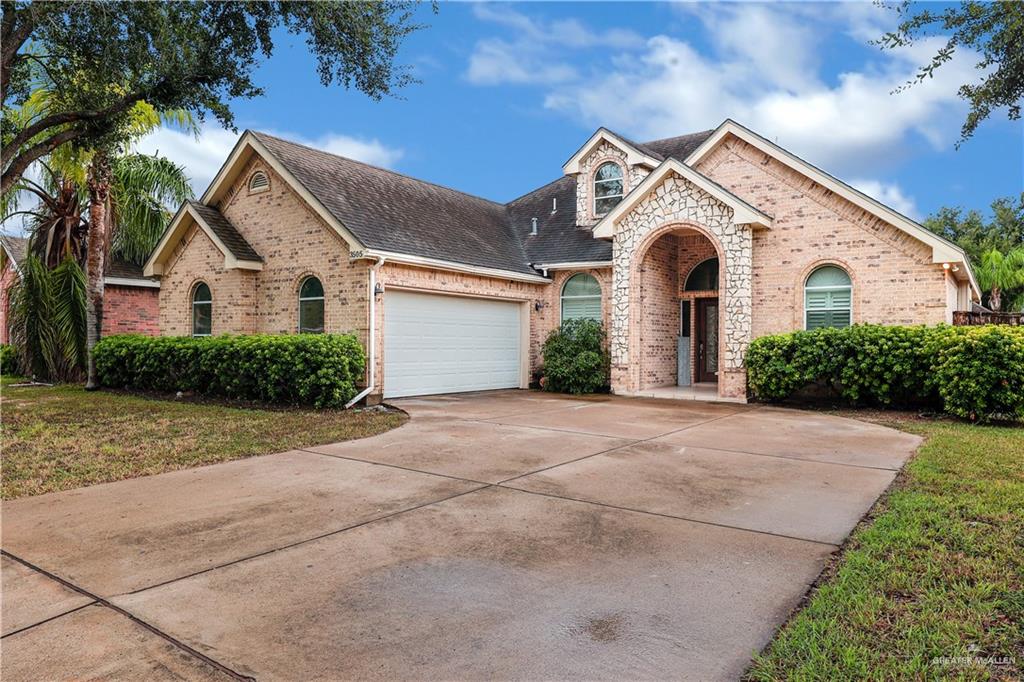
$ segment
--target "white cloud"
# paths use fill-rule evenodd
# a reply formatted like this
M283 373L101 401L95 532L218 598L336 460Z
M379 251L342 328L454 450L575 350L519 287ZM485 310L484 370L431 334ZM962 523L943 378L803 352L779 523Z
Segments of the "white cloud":
M804 158L837 174L867 177L907 152L909 142L918 137L936 148L948 146L957 136L965 107L957 95L958 86L977 76L972 55L963 49L931 78L897 94L892 92L912 78L942 42L939 38L923 40L908 48L870 53L844 73L824 73L821 66L832 41L853 39L864 45L892 26L893 12L865 3L805 4L673 4L675 11L688 22L686 30L707 36L708 45L699 48L683 35L656 35L641 41L630 31L596 31L575 20L546 22L502 6L479 5L474 10L478 19L495 25L503 34L478 41L470 58L466 78L476 84L527 83L547 87L544 106L572 117L590 129L605 125L637 140L652 139L715 127L726 118L738 120ZM575 51L598 46L614 52L587 69Z
M204 126L198 138L186 133L170 129L160 129L138 143L137 150L144 153L157 153L185 167L197 196L204 191L225 161L240 136L213 123ZM375 139L363 139L336 133L328 133L312 140L293 133L266 131L271 134L335 154L387 168L393 167L403 156L403 149L389 147Z
M501 5L482 4L474 6L474 14L478 19L504 27L512 33L509 38L489 38L478 41L474 47L465 76L472 83L479 85L496 85L504 83L553 85L578 79L580 74L573 66L558 57L560 52L601 47L616 49L627 49L642 46L643 39L634 32L623 29L612 29L605 31L594 31L575 19L563 19L544 23Z
M897 183L888 183L873 179L857 179L849 181L850 185L878 201L902 214L915 220L919 220L921 215L913 197L907 196Z

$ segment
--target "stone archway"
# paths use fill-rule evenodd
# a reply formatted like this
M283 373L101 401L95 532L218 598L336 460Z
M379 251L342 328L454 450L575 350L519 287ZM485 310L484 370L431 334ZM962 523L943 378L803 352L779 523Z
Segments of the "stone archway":
M684 178L673 174L617 222L614 236L611 337L612 389L619 393L636 392L640 386L640 353L638 268L649 248L663 235L682 229L693 230L706 236L718 250L722 273L719 284L721 315L721 372L719 376L719 397L746 398L746 377L743 361L751 336L752 280L752 238L750 226L733 223L733 209Z

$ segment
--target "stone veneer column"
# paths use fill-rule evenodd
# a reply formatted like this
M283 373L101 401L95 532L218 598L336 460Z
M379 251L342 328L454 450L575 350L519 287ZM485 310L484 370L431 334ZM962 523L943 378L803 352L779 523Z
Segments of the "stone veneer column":
M654 240L670 232L672 228L692 228L705 232L720 249L722 258L719 306L723 311L721 337L722 370L719 375L719 394L728 397L746 397L746 374L743 363L751 338L752 279L752 238L750 226L732 223L733 210L682 177L671 175L618 223L613 244L613 272L610 346L612 367L612 389L621 393L639 390L640 333L639 328L640 310L635 309L638 281L634 281L639 263Z

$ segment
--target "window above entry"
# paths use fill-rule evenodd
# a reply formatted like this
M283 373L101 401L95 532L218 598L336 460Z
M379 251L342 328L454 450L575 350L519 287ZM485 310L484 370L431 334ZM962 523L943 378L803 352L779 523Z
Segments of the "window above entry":
M613 208L622 200L624 193L623 171L619 165L613 162L606 162L600 166L594 176L594 215L604 215Z

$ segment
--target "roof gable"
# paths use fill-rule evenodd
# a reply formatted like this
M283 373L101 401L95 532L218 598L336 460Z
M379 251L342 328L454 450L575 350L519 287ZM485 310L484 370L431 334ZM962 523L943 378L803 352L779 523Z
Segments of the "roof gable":
M960 263L964 265L966 276L976 294L980 293L967 256L963 249L933 233L914 221L811 164L731 119L727 119L684 160L688 166L695 166L731 135L747 143L869 213L881 219L931 247L933 263Z
M224 256L224 268L230 269L262 270L262 258L227 219L215 209L193 201L186 201L171 221L160 241L143 268L146 277L163 275L166 264L178 243L193 225L201 229Z
M675 174L690 182L733 210L733 222L737 224L747 224L760 227L769 228L772 224L772 218L677 159L669 157L653 171L593 227L593 236L599 238L610 238L614 236L614 226L664 181L670 175Z
M607 129L602 127L595 132L563 166L563 172L568 175L580 173L582 163L601 143L608 143L623 151L626 155L626 163L630 165L646 165L653 168L665 159L662 156Z

